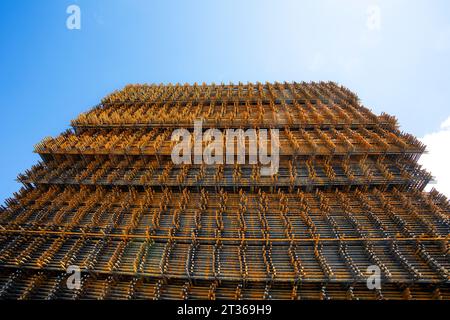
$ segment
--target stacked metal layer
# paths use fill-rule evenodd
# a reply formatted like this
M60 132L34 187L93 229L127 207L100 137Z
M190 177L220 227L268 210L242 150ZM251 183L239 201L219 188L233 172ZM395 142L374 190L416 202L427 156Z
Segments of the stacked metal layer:
M336 83L233 84L230 85L131 85L108 96L97 106L72 122L73 128L56 138L46 138L35 147L43 161L17 177L25 185L0 211L0 297L12 299L129 299L133 298L156 299L450 299L449 270L450 203L436 191L428 193L422 191L432 177L416 163L426 147L412 136L399 131L395 119L385 114L377 117L359 103L356 95ZM174 164L170 157L172 148L171 133L176 127L192 130L195 119L202 119L203 128L275 128L280 130L280 166L276 176L260 176L260 165L240 164ZM81 271L81 288L69 289L66 282L68 266L78 266ZM373 266L378 266L381 273L381 289L367 286L367 278L373 275Z

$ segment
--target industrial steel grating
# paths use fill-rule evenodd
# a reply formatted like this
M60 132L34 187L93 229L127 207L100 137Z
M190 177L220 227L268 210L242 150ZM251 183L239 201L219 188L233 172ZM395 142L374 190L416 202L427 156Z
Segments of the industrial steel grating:
M395 118L386 114L377 116L360 104L355 94L332 82L315 83L280 83L224 85L130 85L105 97L99 105L72 121L72 128L55 138L46 138L34 148L43 160L17 177L24 187L0 209L0 298L5 299L450 299L449 260L450 202L435 190L424 192L424 188L433 177L416 163L426 147L414 137L399 130ZM202 118L203 131L209 128L279 129L280 163L278 173L271 176L260 176L260 164L173 164L170 155L174 145L170 134L177 128L187 128L192 134L194 121ZM81 286L74 290L67 286L68 266L78 266L81 271ZM370 266L378 266L381 273L381 288L370 289L367 284Z

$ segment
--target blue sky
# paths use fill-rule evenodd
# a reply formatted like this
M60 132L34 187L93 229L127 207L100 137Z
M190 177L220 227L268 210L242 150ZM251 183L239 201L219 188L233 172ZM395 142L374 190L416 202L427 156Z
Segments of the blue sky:
M55 136L69 127L70 120L97 103L104 95L129 83L207 82L332 80L347 86L358 94L364 104L377 113L384 111L398 117L403 130L428 139L438 151L447 150L449 125L442 125L450 115L450 1L362 0L260 1L151 1L137 0L21 1L0 1L0 107L2 119L0 136L2 151L0 171L0 202L21 187L14 180L18 173L28 168L38 160L38 156L32 153L34 145L46 136ZM81 30L67 30L66 25L66 8L73 3L81 8ZM435 157L431 149L430 156L441 160L438 184L449 171L443 167L449 160L449 151Z

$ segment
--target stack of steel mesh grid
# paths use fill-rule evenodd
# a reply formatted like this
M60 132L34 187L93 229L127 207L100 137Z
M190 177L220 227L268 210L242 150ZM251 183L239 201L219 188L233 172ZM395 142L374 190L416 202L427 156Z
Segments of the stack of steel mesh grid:
M25 186L0 209L0 298L17 299L450 299L449 258L450 205L448 200L436 191L422 191L432 177L416 163L426 147L412 136L399 131L395 118L385 114L377 116L359 103L357 96L344 87L329 83L280 83L224 85L131 85L104 98L99 105L72 121L73 128L55 138L46 138L35 147L43 160L17 178ZM259 175L261 164L176 164L170 159L174 144L170 137L174 129L186 128L194 139L194 121L202 119L202 129L279 129L279 170L271 176ZM74 289L67 285L71 265L80 269L80 286ZM370 286L374 268L380 271L380 286Z

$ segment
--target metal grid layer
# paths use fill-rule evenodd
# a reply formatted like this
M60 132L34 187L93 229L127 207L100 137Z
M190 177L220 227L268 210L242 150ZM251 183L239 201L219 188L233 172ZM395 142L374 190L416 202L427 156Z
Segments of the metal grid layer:
M310 130L285 128L279 132L279 149L280 155L335 155L358 154L421 154L425 148L423 144L412 136L398 132L394 133L380 127L375 127L371 129L342 127L338 128L321 129L317 128ZM107 130L89 129L77 134L69 131L55 138L47 138L35 146L35 151L41 155L50 154L116 154L139 155L170 155L176 142L171 141L172 128L154 128L150 130L142 129L119 129ZM268 150L270 153L272 140L269 133L268 140ZM203 140L203 149L214 141L207 142ZM248 138L246 144L245 151L248 155ZM193 132L190 139L194 139Z
M291 84L263 85L259 84L239 85L166 86L145 85L127 86L124 90L114 93L103 99L101 104L87 113L81 115L71 123L77 128L93 126L99 127L116 126L157 126L166 125L177 126L181 124L190 125L194 119L203 118L207 126L212 124L219 126L229 124L237 127L252 124L261 126L265 124L274 126L287 125L336 123L361 124L387 123L395 124L391 117L377 117L368 110L359 104L356 96L348 90L331 83L309 84Z
M406 158L387 158L383 156L368 157L364 156L341 158L326 157L321 159L317 157L298 157L294 160L281 159L278 172L273 176L260 176L261 166L257 164L253 165L244 164L202 165L188 164L176 165L168 158L164 159L118 156L106 158L102 156L92 157L86 156L81 159L66 159L41 162L17 177L22 183L45 184L61 184L70 185L79 184L102 185L155 186L192 187L262 187L266 186L295 188L299 186L310 187L357 186L365 185L392 186L422 189L431 179L431 175L423 170L414 162Z
M320 300L338 299L355 300L397 300L402 299L407 300L450 299L450 292L449 287L436 284L407 284L385 283L381 290L368 290L366 285L362 283L354 283L350 284L325 282L309 283L288 283L252 282L240 283L221 281L200 281L194 282L175 280L159 280L142 277L103 275L93 273L83 274L81 284L80 290L68 290L66 284L68 274L56 272L6 269L0 273L0 298L15 299L115 299L146 299L150 300L167 299L183 300L192 299L212 300L217 299L242 300L247 299Z
M433 197L415 191L381 190L343 192L339 191L306 193L299 189L294 193L254 191L209 191L202 189L197 192L186 188L181 192L173 191L168 187L159 192L149 187L141 191L136 188L121 189L96 186L67 187L55 186L42 186L24 190L13 199L8 200L9 207L2 212L0 224L2 230L20 226L21 230L61 227L68 228L86 228L90 230L117 229L120 234L127 230L142 234L149 232L163 235L168 234L190 237L194 227L202 235L213 238L217 231L227 232L230 238L241 238L238 234L256 238L266 233L271 238L303 238L308 234L323 238L350 237L357 237L358 232L366 234L368 238L395 237L399 234L412 238L424 235L430 237L447 237L449 232L449 208L435 201Z
M323 240L311 241L303 240L291 241L289 245L275 241L257 242L243 241L236 245L226 239L217 240L215 244L205 244L199 239L186 243L177 240L165 239L137 239L127 240L99 235L67 234L62 236L40 235L23 235L12 235L1 238L4 248L0 253L0 260L4 268L15 268L39 270L43 269L64 272L71 265L79 266L82 271L103 274L144 276L149 278L178 279L187 281L212 280L242 282L251 281L258 282L334 282L343 283L366 282L369 276L367 269L376 261L382 269L381 279L386 282L409 284L415 283L448 285L450 264L446 256L446 241L407 239L355 240Z

